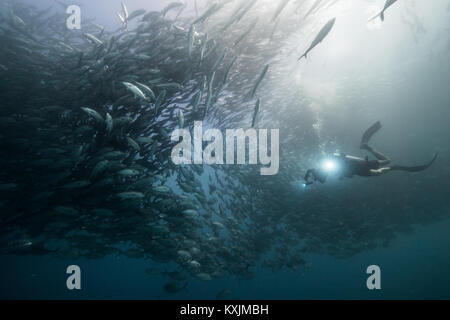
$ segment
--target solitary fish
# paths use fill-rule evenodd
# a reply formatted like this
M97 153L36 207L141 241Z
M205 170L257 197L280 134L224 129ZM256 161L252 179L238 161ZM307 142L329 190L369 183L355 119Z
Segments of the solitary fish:
M102 116L96 111L87 107L82 107L81 109L89 115L93 117L98 121L100 122L104 122L104 120Z
M307 50L298 60L300 60L304 57L307 58L307 54L313 49L320 43L324 40L324 39L329 33L332 29L335 23L336 19L337 18L333 18L322 28L315 38L310 46Z
M244 33L235 41L234 46L236 46L246 37L250 34L257 24L258 20L258 18L255 18L251 24L250 26L245 33Z
M144 94L139 88L132 84L128 82L122 82L125 87L130 91L138 98L143 99L141 100L146 100L146 96Z
M191 57L192 53L193 43L194 45L195 32L195 28L193 23L190 27L188 34L188 56Z
M136 81L136 86L139 87L144 94L144 95L149 96L152 100L156 100L156 97L154 93L151 88L144 84L137 82Z
M124 16L123 14L123 16L125 21L127 21L129 17L129 14L126 6L122 1L121 4Z
M153 191L156 193L161 194L169 194L171 191L172 190L168 187L164 185L159 186L153 187Z
M234 57L231 61L226 68L226 69L224 73L223 80L223 84L225 84L227 80L229 73L232 67L236 61L237 60L237 56L234 56Z
M166 91L164 89L158 96L156 100L154 105L155 111L155 115L157 115L160 107L164 100L166 95Z
M117 15L124 26L126 23L125 18L119 13L117 13Z
M127 145L133 149L139 152L140 152L140 148L139 144L129 137L126 138L127 142Z
M253 117L252 122L252 127L254 127L258 113L260 108L261 100L262 99L258 99L256 103Z
M212 15L218 11L223 7L223 4L215 3L213 4L212 4L206 12L193 22L194 25L200 22L203 22Z
M178 284L180 283L175 282L171 282L169 283L168 283L163 287L166 292L173 294L178 292L182 290L186 290L187 292L187 288L188 282L184 282L186 283L183 285Z
M130 177L139 175L141 173L137 170L131 169L125 169L118 172L118 175L125 177Z
M145 14L146 11L144 9L134 10L130 15L129 13L128 21L129 21L141 15Z
M272 22L275 21L280 14L287 5L290 0L282 0L284 1L280 2L274 15L272 18Z
M113 127L113 119L109 113L106 113L106 130L109 135L112 131Z
M81 181L76 181L62 186L63 189L77 189L85 187L91 184L90 183L90 182L86 180L79 180Z
M9 15L10 19L15 27L21 28L25 29L27 25L26 24L19 16L15 15L13 11L10 8L9 13Z
M209 274L205 273L199 273L195 275L198 279L204 281L208 281L212 280L211 276Z
M194 97L192 107L193 105L193 111L196 112L198 108L200 101L202 97L202 92L200 91L198 91L195 95Z
M120 200L133 200L142 199L144 198L144 194L140 193L141 192L137 192L129 191L131 192L126 192L118 193L117 196Z
M321 4L322 0L316 0L315 2L307 13L305 14L304 19L310 15L313 11L317 9L320 4ZM298 8L297 9L298 11Z
M223 50L221 55L217 60L213 66L210 72L211 75L216 72L219 67L223 61L227 53L228 49L225 47Z
M232 25L233 23L238 22L242 19L242 18L251 8L257 1L258 0L253 0L247 4L247 6L246 7L245 2L241 3L243 4L237 8L231 16L231 17L223 28L222 31L224 31Z
M266 65L265 67L258 78L250 94L251 96L251 98L253 98L257 90L257 89L264 78L269 68L269 65Z
M386 0L384 7L380 13L374 17L369 20L369 22L376 19L376 18L380 17L381 21L384 21L384 14L387 9L394 4L397 0Z
M165 17L168 12L175 9L180 7L184 5L185 4L181 1L179 2L173 2L169 4L161 11L162 17Z
M178 111L178 124L180 129L182 129L184 126L184 115L181 109L179 110Z
M93 35L89 33L84 33L83 35L93 43L97 44L98 45L102 45L103 43L103 42Z

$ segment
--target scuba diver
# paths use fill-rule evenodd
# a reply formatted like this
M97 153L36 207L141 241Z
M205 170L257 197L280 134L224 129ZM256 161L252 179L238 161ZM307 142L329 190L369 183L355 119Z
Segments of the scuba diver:
M338 179L351 178L355 175L368 177L379 176L394 170L410 172L417 172L424 171L432 165L438 155L436 153L432 159L428 164L417 166L410 166L390 165L391 161L388 157L370 147L368 143L373 135L382 127L379 121L367 129L362 138L360 148L369 152L377 159L375 160L369 160L368 156L362 158L336 153L331 157L324 161L323 165L319 170L314 168L307 170L304 178L305 182L304 186L312 184L316 181L324 183L329 173L339 169Z

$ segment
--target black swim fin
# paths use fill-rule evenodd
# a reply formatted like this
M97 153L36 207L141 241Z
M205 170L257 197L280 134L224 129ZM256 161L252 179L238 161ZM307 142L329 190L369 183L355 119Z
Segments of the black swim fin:
M363 148L367 145L371 138L377 131L381 129L382 126L381 125L380 121L378 121L366 130L362 137L361 144L361 148Z
M409 167L397 165L393 165L391 168L391 170L405 171L410 172L418 172L423 171L427 169L433 164L437 157L437 154L435 154L432 160L427 164L419 166Z

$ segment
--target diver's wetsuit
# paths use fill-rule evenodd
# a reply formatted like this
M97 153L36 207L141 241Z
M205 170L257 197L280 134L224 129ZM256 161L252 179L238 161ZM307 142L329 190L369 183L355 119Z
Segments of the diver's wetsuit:
M392 162L388 157L370 147L368 143L370 139L381 127L380 121L376 123L366 130L362 138L360 148L370 152L378 159L376 160L369 160L368 157L362 158L340 154L334 154L332 160L340 167L339 178L351 178L355 175L368 177L373 176L378 176L393 170L397 170L411 172L417 172L425 170L433 163L437 156L436 154L428 164L410 167L397 165L388 165ZM315 181L323 183L326 181L327 174L324 170L314 169L309 169L306 173L305 177L306 185L311 184Z
M378 160L370 160L367 158L365 159L346 155L338 154L332 155L336 160L340 168L342 168L340 175L341 178L345 177L350 178L355 175L360 176L372 176L373 174L371 170L377 170L381 168L384 163Z

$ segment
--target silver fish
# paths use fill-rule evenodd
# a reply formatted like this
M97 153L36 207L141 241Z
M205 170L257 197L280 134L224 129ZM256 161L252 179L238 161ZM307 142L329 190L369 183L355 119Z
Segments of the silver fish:
M396 0L386 0L385 4L381 12L372 18L370 20L369 18L369 22L376 19L376 18L380 17L381 21L384 21L384 14L386 10L396 2L398 1Z
M100 122L104 122L104 120L102 116L96 111L87 107L82 107L81 109L89 115L93 117L98 121Z
M298 60L300 60L304 57L307 58L308 53L315 48L318 44L322 42L332 29L335 23L336 19L337 18L333 18L325 24L325 25L319 32L313 41L310 46L306 51Z

